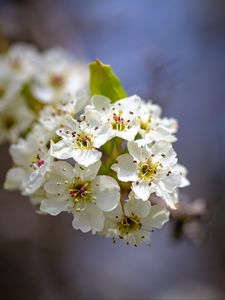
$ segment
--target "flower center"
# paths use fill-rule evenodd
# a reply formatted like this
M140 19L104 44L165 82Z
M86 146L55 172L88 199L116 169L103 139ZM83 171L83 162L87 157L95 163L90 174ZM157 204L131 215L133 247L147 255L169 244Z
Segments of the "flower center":
M123 111L119 110L118 113L113 113L112 119L111 120L111 124L114 130L121 131L122 131L126 130L129 125L129 122L127 121L122 117Z
M82 150L90 150L94 148L93 143L93 137L91 135L87 134L85 132L81 134L77 134L76 137L75 141L75 145Z
M19 58L11 58L10 60L10 64L11 68L15 70L16 71L20 71L22 69L22 65L21 62Z
M147 120L145 118L145 120L140 118L140 128L145 131L147 132L150 131L151 120L149 116Z
M116 224L121 236L127 235L128 233L132 233L137 231L141 229L142 223L141 225L140 219L139 217L133 214L130 216L125 216L120 220Z
M151 181L157 172L159 168L159 162L153 163L151 158L149 157L146 162L142 162L139 164L138 171L138 177L143 180L147 181Z
M37 155L33 157L30 167L31 167L35 170L39 168L45 164L45 161L42 159L41 159L39 154L37 154Z
M65 83L65 77L61 74L51 74L49 80L52 87L58 89L58 88L62 88Z
M74 182L69 185L68 188L69 194L75 206L77 211L79 211L85 208L87 204L93 200L91 185L91 182L82 180L79 178L75 178Z
M14 117L10 116L4 116L2 121L3 123L4 128L7 130L11 129L16 123L16 119Z

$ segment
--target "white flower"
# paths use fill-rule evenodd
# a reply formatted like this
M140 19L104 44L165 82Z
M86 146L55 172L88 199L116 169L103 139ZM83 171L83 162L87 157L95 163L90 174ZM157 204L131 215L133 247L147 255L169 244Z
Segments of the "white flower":
M6 54L3 56L1 64L0 74L0 78L5 78L14 81L20 82L21 85L33 78L34 75L37 69L40 57L38 52L36 48L28 44L20 43L21 44L12 45Z
M174 203L171 200L171 196L175 191L177 187L183 187L189 183L184 178L185 174L182 174L182 169L176 166L177 161L176 154L170 143L161 141L148 145L146 140L141 139L136 141L128 142L128 146L129 154L124 154L118 157L116 164L112 165L112 169L117 172L118 179L125 182L132 181L132 189L134 192L136 197L145 201L149 199L150 195L153 193L163 198L171 208L176 208Z
M81 91L77 93L73 96L70 94L65 94L60 101L56 103L51 105L47 105L41 112L40 117L40 122L46 129L51 131L56 129L59 128L63 121L63 120L67 114L69 114L75 118L78 113L82 110L89 100L90 98L89 93L85 90Z
M29 181L30 172L29 172L25 169L21 167L13 167L8 170L4 184L4 188L8 190L14 190L25 191L26 188Z
M22 98L20 98L15 101L0 111L0 143L2 143L6 141L11 142L16 142L20 136L22 134L28 129L34 119L34 115L33 113L27 106Z
M93 96L91 100L91 105L87 106L85 111L87 119L97 123L95 124L109 124L111 128L112 135L122 138L129 141L133 140L138 132L139 128L139 122L137 113L140 107L141 99L136 95L117 101L112 104L108 98L101 96Z
M8 108L8 107L11 103L15 104L17 99L18 99L21 89L21 85L19 82L10 80L4 77L2 79L0 74L0 112L3 110ZM1 65L0 63L0 67L1 69Z
M20 139L17 144L10 145L10 153L13 160L15 167L9 170L7 174L6 179L4 186L6 189L13 190L20 190L23 195L30 195L34 193L42 186L46 179L46 175L51 164L53 159L49 154L46 148L40 143L34 139L30 138L26 139Z
M40 102L47 103L51 103L59 99L66 93L73 94L82 88L86 87L87 81L87 70L85 66L77 62L63 50L56 48L54 48L49 50L42 54L42 59L31 87L32 91L34 95Z
M79 122L68 115L64 121L65 126L57 131L57 133L61 139L58 143L52 143L51 148L51 154L55 157L59 159L64 159L73 158L77 162L82 165L86 167L92 164L97 161L102 157L102 153L96 149L100 147L111 138L110 133L110 125L108 124L99 125L99 127L95 127L88 123L84 121Z
M82 230L83 232L87 232L91 230L93 234L103 229L104 223L104 218L103 211L111 211L118 205L120 197L120 189L118 183L111 177L103 175L96 177L101 164L99 161L86 168L78 164L73 168L68 162L58 161L52 165L50 174L48 179L44 186L46 193L46 199L43 200L40 207L41 211L48 213L52 215L56 215L63 211L72 212L74 217L73 224L73 228Z
M101 233L107 237L112 237L115 243L115 238L119 237L121 239L126 243L135 246L139 246L142 242L146 242L150 246L150 232L154 230L162 227L169 219L169 214L168 210L163 207L159 204L151 206L151 203L148 201L137 200L134 196L133 192L131 192L128 201L125 202L124 209L120 206L111 212L105 214L106 219L104 228Z
M175 119L160 118L161 114L161 108L157 105L153 104L150 102L145 103L143 100L139 111L139 116L140 128L139 132L142 137L146 139L150 142L155 141L159 141L161 140L169 142L174 142L178 139L173 135L177 130L177 123Z

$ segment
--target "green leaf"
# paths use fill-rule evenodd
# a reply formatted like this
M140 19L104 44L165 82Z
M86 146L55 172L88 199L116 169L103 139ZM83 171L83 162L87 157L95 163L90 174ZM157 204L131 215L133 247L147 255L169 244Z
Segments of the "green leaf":
M102 95L108 97L113 102L126 97L126 93L120 81L120 80L115 74L112 69L110 65L103 64L100 60L96 59L96 61L89 64L90 72L90 89L91 95Z

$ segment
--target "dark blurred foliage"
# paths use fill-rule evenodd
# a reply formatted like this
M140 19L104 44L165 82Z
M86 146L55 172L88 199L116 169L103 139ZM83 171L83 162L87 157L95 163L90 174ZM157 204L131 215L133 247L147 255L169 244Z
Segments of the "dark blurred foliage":
M79 58L89 61L99 57L103 62L111 64L123 83L129 94L136 93L146 98L152 98L163 107L166 116L175 117L179 120L180 126L178 141L175 145L181 163L187 165L192 186L186 189L187 198L205 198L208 204L209 218L204 226L205 237L202 244L195 246L184 239L178 244L172 237L173 223L167 224L163 230L153 233L152 248L142 247L133 249L119 242L113 245L110 240L76 232L72 229L70 216L62 215L56 218L36 215L28 200L17 193L11 193L1 190L0 214L0 295L2 299L136 299L225 299L225 243L224 238L225 220L224 216L225 206L225 141L224 137L225 115L225 0L173 0L169 1L133 0L115 1L105 0L84 0L80 1L68 0L28 0L12 1L0 0L0 29L10 42L26 41L37 44L41 50L54 45L60 45L71 51ZM5 172L11 164L6 145L1 150L1 168L0 179L3 184Z

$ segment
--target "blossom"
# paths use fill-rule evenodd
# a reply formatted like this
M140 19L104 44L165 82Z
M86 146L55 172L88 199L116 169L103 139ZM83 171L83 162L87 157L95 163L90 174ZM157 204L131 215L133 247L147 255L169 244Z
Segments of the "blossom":
M11 142L16 142L20 136L22 134L27 130L33 121L34 119L34 115L33 113L24 102L23 98L21 98L6 106L6 107L0 111L0 143L2 143L6 141Z
M139 132L141 136L141 137L146 139L150 142L163 140L164 141L173 142L177 140L175 136L172 134L176 133L177 129L177 122L175 119L161 118L161 110L160 106L153 104L150 102L144 103L146 102L142 101L141 104L139 112L138 111L139 116L140 128Z
M64 119L68 114L74 117L82 110L89 100L90 97L88 91L84 90L81 93L81 91L76 93L75 95L67 94L60 100L56 103L50 105L46 105L42 111L41 111L39 120L42 125L48 130L50 131L58 129L63 122Z
M111 212L105 213L106 220L104 228L101 234L107 237L111 237L115 242L115 238L119 238L129 245L137 246L144 242L150 245L150 232L154 230L162 227L169 219L169 214L168 210L159 204L153 205L148 201L137 200L135 197L133 192L130 192L129 199L125 202L123 210L121 206L119 206Z
M14 100L18 99L19 95L20 95L21 85L19 82L10 80L10 79L3 77L2 78L0 74L0 112L8 108L8 107L11 103L16 104L16 101ZM0 70L1 68L1 62L0 64Z
M5 188L11 190L20 190L23 195L31 195L34 193L42 186L46 179L46 175L51 164L53 159L48 152L46 147L36 140L30 137L26 139L20 139L17 144L12 144L9 151L12 158L15 166L8 171L4 185Z
M174 195L177 187L182 187L188 184L188 181L184 179L184 174L182 173L182 169L177 166L177 161L176 154L170 143L162 141L151 144L148 144L146 140L141 139L134 141L128 142L128 146L129 154L122 154L117 159L117 163L113 164L112 169L117 173L118 179L125 182L132 181L132 189L134 192L136 197L145 201L149 199L150 195L153 193L163 198L171 208L175 208L176 199L171 200L171 195Z
M89 166L97 161L101 158L102 154L97 148L101 147L103 144L111 138L110 132L110 128L109 124L103 124L98 126L94 126L91 124L86 122L85 120L80 122L74 119L69 115L64 120L65 126L57 131L58 136L62 139L57 143L52 143L51 148L51 154L55 157L59 159L64 159L73 158L77 162L85 167Z
M59 99L67 93L73 94L82 88L84 88L87 82L87 70L82 64L75 61L71 56L61 49L57 48L54 48L49 50L42 54L42 58L40 63L38 67L36 75L31 85L31 89L34 95L40 102L45 103L50 103L54 102Z
M28 81L32 79L36 72L38 64L40 63L40 56L37 50L34 46L28 44L22 43L18 43L20 44L12 45L5 55L2 56L0 72L0 78L5 78L14 82L20 82L21 85Z
M46 199L43 199L40 207L41 211L52 215L56 215L63 211L71 212L74 216L73 225L74 228L87 232L91 230L93 234L103 229L104 223L104 218L103 211L111 211L118 205L120 197L120 189L116 180L109 176L102 175L96 176L102 162L98 161L87 168L86 168L76 163L74 169L68 162L62 161L57 161L52 166L49 174L49 178L45 184L44 187L46 194Z
M116 136L129 141L133 140L137 134L139 129L139 125L137 112L140 106L141 99L135 95L134 96L128 97L118 101L112 104L108 98L101 96L93 96L91 100L91 105L87 106L85 110L87 119L91 120L96 122L96 125L101 124L109 124L111 129L112 135Z

